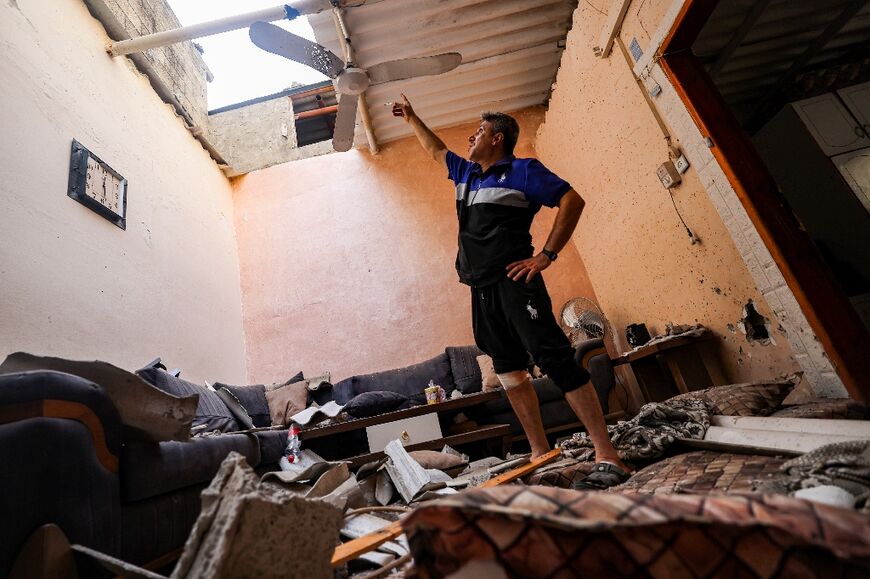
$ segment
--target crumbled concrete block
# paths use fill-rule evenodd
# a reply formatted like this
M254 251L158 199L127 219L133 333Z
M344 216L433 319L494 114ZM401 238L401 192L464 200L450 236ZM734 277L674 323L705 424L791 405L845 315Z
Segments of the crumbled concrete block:
M202 510L188 540L181 558L172 575L176 579L215 579L219 577L302 578L331 576L331 559L343 520L342 510L324 501L300 497L273 484L261 484L256 475L240 454L232 451L209 486L202 494Z

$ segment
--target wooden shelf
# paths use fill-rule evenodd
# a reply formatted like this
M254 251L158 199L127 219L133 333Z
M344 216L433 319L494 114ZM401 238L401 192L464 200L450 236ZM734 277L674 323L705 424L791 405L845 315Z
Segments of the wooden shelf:
M496 438L505 438L510 436L510 425L504 424L500 425L489 425L473 431L406 446L403 448L407 451L439 449L445 445L456 446L472 442ZM385 452L374 452L345 459L341 459L351 462L352 467L357 467L363 464L381 459L385 456Z
M372 417L355 419L337 424L302 430L299 435L300 440L308 440L350 431L357 430L370 426L418 416L435 412L437 413L465 408L500 398L501 390L495 390L466 395L456 399L451 399L441 403L420 405L406 409L385 413Z

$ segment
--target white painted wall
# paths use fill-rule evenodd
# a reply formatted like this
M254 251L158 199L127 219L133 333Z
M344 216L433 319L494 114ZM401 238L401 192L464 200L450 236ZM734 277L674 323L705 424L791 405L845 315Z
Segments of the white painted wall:
M172 111L125 58L112 59L104 52L108 37L80 0L5 0L0 3L0 247L0 356L17 350L81 359L102 359L132 370L158 355L192 380L244 381L245 364L237 248L234 235L232 197L229 182ZM129 180L126 232L66 196L71 139L78 140Z

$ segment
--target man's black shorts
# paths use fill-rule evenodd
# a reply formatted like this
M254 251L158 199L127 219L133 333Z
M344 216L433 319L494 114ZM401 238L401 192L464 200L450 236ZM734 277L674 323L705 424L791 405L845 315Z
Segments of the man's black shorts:
M496 374L527 369L529 353L543 373L547 374L565 393L580 387L589 382L589 373L574 360L574 349L553 315L552 304L542 277L538 274L530 283L516 282L505 276L501 281L481 287L472 287L472 316L474 336L478 347L492 358Z

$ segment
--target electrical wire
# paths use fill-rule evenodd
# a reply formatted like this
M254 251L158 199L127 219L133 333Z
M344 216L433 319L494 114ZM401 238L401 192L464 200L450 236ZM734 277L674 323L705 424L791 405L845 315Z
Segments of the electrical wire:
M586 4L600 14L605 15L608 13L600 9L591 3L590 0L584 0Z
M677 215L679 219L686 231L691 240L693 245L700 242L700 239L696 237L686 223L681 214L676 204L673 194L672 188L668 186L668 192L673 205Z

